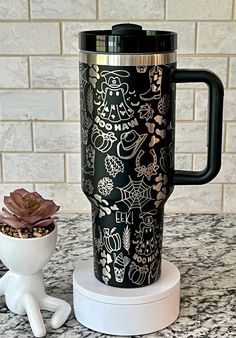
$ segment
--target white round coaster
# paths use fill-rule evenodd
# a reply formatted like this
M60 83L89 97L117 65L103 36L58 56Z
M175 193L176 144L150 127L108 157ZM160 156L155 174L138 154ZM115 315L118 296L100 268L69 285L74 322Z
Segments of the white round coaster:
M162 264L161 276L158 281L148 286L136 288L118 288L103 284L94 277L93 266L93 260L78 263L73 275L73 288L74 310L76 319L85 326L93 330L107 334L120 335L135 335L151 333L162 329L173 323L179 317L180 297L180 273L177 267L173 264L163 259Z

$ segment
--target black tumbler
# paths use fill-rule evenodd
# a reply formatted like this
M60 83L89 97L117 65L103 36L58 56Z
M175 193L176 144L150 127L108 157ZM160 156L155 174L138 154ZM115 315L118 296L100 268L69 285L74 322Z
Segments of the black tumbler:
M117 287L130 288L146 286L156 281L161 273L161 264L164 206L175 185L189 184L194 185L207 183L217 175L221 165L223 87L218 77L211 72L203 70L176 69L177 34L173 32L142 30L142 26L131 24L119 24L106 31L88 31L80 33L80 83L82 186L83 191L91 203L92 209L94 260L94 272L97 279L106 284ZM209 89L208 150L206 168L199 172L174 170L175 136L175 108L176 84L181 82L205 82Z

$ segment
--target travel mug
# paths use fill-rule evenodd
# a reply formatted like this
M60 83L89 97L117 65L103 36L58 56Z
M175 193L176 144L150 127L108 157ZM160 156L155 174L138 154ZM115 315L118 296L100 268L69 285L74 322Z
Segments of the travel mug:
M163 221L164 205L172 192L174 185L187 184L197 185L208 182L216 176L221 165L223 87L218 77L210 71L201 70L176 69L177 34L173 32L142 30L142 26L131 24L119 24L106 31L88 31L80 33L80 94L81 128L82 189L91 203L92 209L93 242L94 254L94 272L97 279L106 284L117 287L128 288L142 287L151 284L159 278L161 271ZM209 89L208 150L206 168L201 172L187 171L178 171L174 169L175 138L175 107L176 85L180 82L205 82Z

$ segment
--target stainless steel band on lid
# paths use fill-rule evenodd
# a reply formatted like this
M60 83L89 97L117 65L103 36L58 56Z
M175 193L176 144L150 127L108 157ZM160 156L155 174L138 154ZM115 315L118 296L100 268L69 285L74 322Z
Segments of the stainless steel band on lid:
M137 66L141 65L145 66L152 65L159 65L170 64L176 62L176 52L169 53L149 54L130 54L132 55L124 54L99 54L80 51L80 62L88 64L106 65L111 66Z

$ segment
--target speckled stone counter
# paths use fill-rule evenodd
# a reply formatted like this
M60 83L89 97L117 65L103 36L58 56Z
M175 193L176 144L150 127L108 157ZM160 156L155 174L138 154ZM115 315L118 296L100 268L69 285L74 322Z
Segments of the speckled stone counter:
M144 336L150 338L168 337L179 338L215 338L222 337L227 338L236 337L236 215L165 215L163 257L177 265L181 274L181 310L180 317L169 327L160 332ZM72 273L77 259L85 260L92 256L91 225L89 215L74 215L70 216L62 216L58 224L58 245L51 260L44 270L46 290L50 295L63 298L72 304ZM5 305L3 296L0 300L0 338L24 338L33 337L27 318L10 313ZM91 331L77 322L72 313L64 326L57 330L48 327L48 320L52 314L48 312L43 312L47 329L47 338L100 337L98 338L112 337ZM0 277L5 273L6 269L0 262Z

